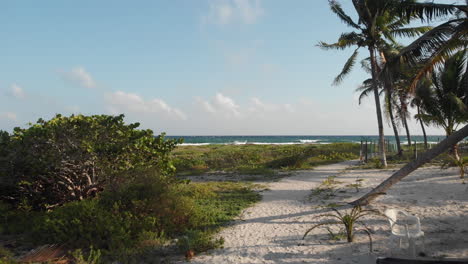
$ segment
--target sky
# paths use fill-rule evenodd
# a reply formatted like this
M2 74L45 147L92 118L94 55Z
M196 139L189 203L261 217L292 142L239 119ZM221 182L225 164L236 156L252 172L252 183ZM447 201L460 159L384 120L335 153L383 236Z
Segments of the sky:
M376 113L370 97L359 106L355 89L369 76L358 67L338 86L332 86L333 80L353 50L325 51L315 46L319 41L334 42L342 32L350 31L329 9L327 0L195 0L141 0L137 1L115 0L48 1L25 0L2 2L0 13L0 59L0 129L10 131L17 126L24 127L40 118L48 119L59 113L64 115L79 114L125 114L127 122L141 122L141 127L173 135L377 135ZM411 119L410 128L412 134L421 134L420 125ZM343 6L348 13L354 15L350 1L342 0ZM428 127L428 134L443 134L440 129ZM385 130L387 135L392 131L387 122ZM365 58L365 50L361 50L361 58Z

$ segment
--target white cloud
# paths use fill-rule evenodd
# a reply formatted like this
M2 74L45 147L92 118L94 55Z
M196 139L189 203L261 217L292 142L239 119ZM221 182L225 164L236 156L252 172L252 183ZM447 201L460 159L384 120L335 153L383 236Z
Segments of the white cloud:
M290 104L278 104L266 103L260 100L259 98L254 97L250 99L251 106L247 109L251 112L254 113L258 113L262 115L267 113L276 112L282 112L293 113L294 111L294 107Z
M123 112L127 113L140 114L161 114L167 117L172 117L178 119L184 120L188 117L180 110L176 108L169 106L166 102L161 99L155 98L156 99L146 100L136 94L131 93L127 93L120 91L116 92L107 94L105 98L108 105L110 111L114 114L122 113Z
M23 88L18 85L19 84L14 83L10 86L10 90L9 92L11 95L12 96L19 99L24 99L26 97L26 93L24 92Z
M212 0L209 12L207 16L203 17L203 22L224 25L235 22L241 22L245 24L252 24L256 22L264 13L264 11L260 4L260 0Z
M0 119L4 119L12 121L16 121L17 119L17 114L13 112L0 112Z
M215 96L208 100L205 100L199 97L196 98L196 102L204 112L209 113L215 116L219 116L228 119L242 119L244 120L252 118L272 118L272 119L280 113L289 114L295 112L294 107L290 104L282 104L264 103L261 99L254 97L250 98L248 104L241 106L236 103L233 99L221 93L217 93Z
M233 117L240 117L241 115L239 111L240 107L241 106L237 105L233 99L224 95L218 92L212 99L208 101L200 98L196 98L197 103L200 104L205 111L217 115L221 115L228 118Z
M62 78L79 86L86 88L94 88L97 86L95 81L91 75L91 74L87 72L85 68L81 67L76 67L68 71L61 71L59 72L62 77Z

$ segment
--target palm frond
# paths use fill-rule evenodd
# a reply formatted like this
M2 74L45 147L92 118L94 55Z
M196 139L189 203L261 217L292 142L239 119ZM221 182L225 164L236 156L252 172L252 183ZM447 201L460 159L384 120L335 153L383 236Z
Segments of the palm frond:
M373 91L373 83L372 79L366 79L355 91L360 93L358 100L358 104L360 105L361 104L363 99L369 96Z
M348 32L350 33L345 33L341 34L341 35L336 43L329 44L325 42L320 41L317 46L318 46L323 49L327 50L332 49L339 50L343 50L349 47L354 46L360 46L363 41L363 39L361 35L355 32Z
M451 20L436 27L427 32L408 46L401 50L400 55L403 60L413 65L418 64L421 57L428 57L436 51L442 48L449 38L452 37L455 32L455 28L458 24L463 22L461 20L455 21Z
M461 49L465 49L468 45L467 34L463 29L468 27L468 21L465 21L453 29L453 34L446 40L437 47L435 49L429 56L422 60L416 58L418 64L424 65L420 70L415 76L410 86L410 91L413 93L417 85L420 80L431 73L436 67L441 67L447 58L457 52ZM409 60L414 60L414 55L411 51L406 54L406 58L409 58ZM405 54L403 54L402 58L405 59ZM407 47L406 49L411 49L411 47Z
M358 49L356 49L347 61L343 67L342 71L340 73L334 80L333 85L337 85L341 83L346 76L347 75L349 74L355 64L357 56L358 56Z
M369 56L368 58L361 60L360 65L361 63L361 68L366 72L369 74L371 74L372 73L370 61L370 60Z
M411 0L405 0L400 3L399 8L399 12L401 16L409 20L413 17L417 17L423 21L431 21L437 18L444 17L454 14L458 9L456 5L450 4L423 3L418 3Z
M342 8L340 3L334 0L329 0L329 4L332 11L334 13L346 24L356 29L361 29L359 25L352 20L352 18L347 15Z
M466 113L467 111L467 107L464 103L462 99L453 93L449 93L448 92L447 97L452 106L456 108L460 113Z
M396 29L391 31L390 34L395 37L417 37L431 30L433 28L429 26L422 26L420 27L400 28Z

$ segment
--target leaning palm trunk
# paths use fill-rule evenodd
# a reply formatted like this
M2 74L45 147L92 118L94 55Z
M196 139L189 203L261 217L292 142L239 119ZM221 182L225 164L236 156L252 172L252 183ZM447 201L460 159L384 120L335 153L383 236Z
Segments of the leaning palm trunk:
M375 54L375 50L373 46L369 46L370 57L371 61L371 66L374 96L375 100L376 110L378 124L379 138L378 144L381 163L383 167L387 167L386 157L385 150L385 144L384 131L380 101L378 88L377 81L378 75L377 68L377 64Z
M419 121L422 129L424 141L424 145L426 150L428 149L427 137L424 125L422 118L418 117L420 118L418 118ZM418 116L420 116L421 115L420 110L420 108L418 104L417 106L417 110Z
M391 88L385 86L386 98L388 106L388 111L390 119L394 134L397 147L397 155L400 156L402 155L402 151L400 141L399 135L395 119L393 113L393 108L391 96Z
M355 201L351 202L352 205L367 205L374 199L378 196L384 194L388 189L415 170L421 166L454 146L463 139L468 136L468 125L466 125L461 129L454 133L442 141L433 148L420 155L419 155L417 159L407 164L384 181L368 193L362 197Z

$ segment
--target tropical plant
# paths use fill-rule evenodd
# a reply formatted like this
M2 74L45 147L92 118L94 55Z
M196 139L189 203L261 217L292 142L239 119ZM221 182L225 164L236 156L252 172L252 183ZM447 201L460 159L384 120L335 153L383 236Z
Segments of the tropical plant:
M383 128L382 113L380 103L378 87L378 78L380 71L378 64L378 53L388 42L395 43L394 36L416 36L427 31L428 27L414 27L404 28L409 22L411 15L406 18L398 17L396 11L400 1L378 0L354 0L352 1L359 18L358 22L353 21L351 17L346 14L339 3L334 0L329 0L331 10L346 24L356 30L356 32L343 33L336 43L330 44L320 41L319 46L325 49L335 49L342 50L349 47L357 47L345 64L341 72L335 79L334 84L340 83L343 79L351 70L355 63L360 48L364 48L368 49L370 56L370 64L372 85L376 108L376 113L378 122L379 140L379 150L381 162L384 167L387 165L385 151L385 141Z
M426 134L425 125L426 124L422 118L423 115L426 114L422 108L423 99L422 98L428 96L424 93L430 92L430 88L428 86L432 85L430 82L430 80L426 78L426 79L422 80L419 82L412 99L410 104L411 106L416 108L417 112L417 113L414 117L420 124L423 135L424 141L424 147L427 151L428 147L427 136Z
M443 66L437 71L432 74L432 85L420 86L420 90L427 89L420 92L421 103L420 107L425 111L417 116L426 123L435 125L443 128L448 137L457 129L458 125L468 122L468 109L465 103L468 100L466 92L466 86L468 75L466 75L467 51L460 51L446 60ZM452 150L454 157L459 161L458 149L456 144Z
M307 230L303 236L304 240L308 234L316 228L323 226L336 225L343 225L344 229L346 233L347 242L350 243L354 241L355 233L357 231L362 231L366 232L369 238L370 246L370 250L372 253L372 240L371 233L367 226L359 220L365 216L374 215L381 215L377 210L363 209L359 206L355 206L348 212L341 213L337 208L331 208L333 211L333 213L323 214L314 218L328 217L326 218L330 218L326 221L316 224ZM357 229L355 225L360 224L362 228Z
M385 84L386 85L381 85L382 89L379 93L379 95L385 94L385 106L384 111L385 115L389 120L393 130L396 144L397 148L397 152L399 156L402 155L402 151L398 129L398 127L394 113L395 104L394 99L393 93L393 89L389 88L389 85ZM369 96L373 92L372 79L366 79L356 90L356 92L360 92L358 103L361 104L363 98Z
M451 156L449 156L449 159L442 164L441 168L445 169L451 166L455 166L459 168L460 179L461 179L463 184L465 184L465 179L466 167L468 164L468 159L464 158L457 159Z

